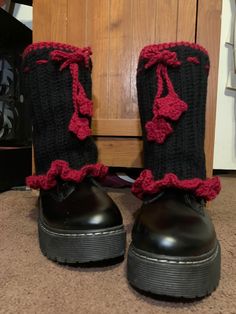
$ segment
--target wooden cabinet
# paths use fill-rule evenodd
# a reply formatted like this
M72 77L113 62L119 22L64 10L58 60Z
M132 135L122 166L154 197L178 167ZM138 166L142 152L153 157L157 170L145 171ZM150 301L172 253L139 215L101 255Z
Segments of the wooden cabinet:
M34 41L58 41L80 46L91 46L93 51L93 96L95 112L93 123L93 128L100 154L100 160L110 166L142 167L142 144L136 93L136 70L139 53L143 46L153 43L173 41L188 41L197 42L203 45L208 49L211 59L211 70L209 80L207 111L207 131L205 143L207 162L208 175L211 175L213 154L218 61L220 26L221 0L85 0L59 0L55 1L41 0L33 0L33 35Z

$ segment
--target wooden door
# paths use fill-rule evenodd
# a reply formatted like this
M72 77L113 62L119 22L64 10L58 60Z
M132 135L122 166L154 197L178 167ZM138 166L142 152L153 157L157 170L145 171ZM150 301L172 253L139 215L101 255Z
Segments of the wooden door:
M91 46L93 51L93 97L95 112L93 123L93 133L96 137L101 160L110 166L142 167L142 145L136 93L136 70L139 52L146 45L152 43L174 41L196 41L208 48L213 66L210 78L210 93L207 106L207 123L211 127L207 127L206 144L207 167L209 176L212 170L215 112L216 89L220 27L219 18L221 7L221 0L206 1L202 0L58 0L57 2L44 0L34 0L33 35L35 41L48 40L65 42L78 46Z

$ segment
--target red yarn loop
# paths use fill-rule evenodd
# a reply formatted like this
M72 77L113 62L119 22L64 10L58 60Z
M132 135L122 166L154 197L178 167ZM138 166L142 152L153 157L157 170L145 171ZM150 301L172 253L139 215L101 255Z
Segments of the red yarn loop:
M179 120L180 116L188 109L188 105L182 100L178 96L175 91L172 83L170 79L168 74L167 67L177 67L181 65L181 61L178 61L176 52L172 52L168 50L159 51L155 49L151 45L150 49L147 49L142 52L140 57L148 60L144 67L147 69L157 64L156 71L157 88L157 92L154 100L153 109L153 117L152 121L148 121L145 126L147 134L147 139L150 141L154 141L159 144L163 144L168 135L172 133L173 130L170 124L166 119L170 120L175 121ZM166 85L167 93L164 97L163 95L164 91L164 84ZM156 126L156 132L154 129Z
M70 52L68 52L60 50L55 50L50 53L51 59L57 61L62 62L61 67L60 65L60 70L62 70L69 66L70 64L79 63L80 61L84 61L86 66L90 65L89 64L89 60L91 53L92 55L91 48L89 47L87 47L82 49L78 48L77 47L76 51Z
M178 179L178 178L175 174L171 173L166 174L163 179L155 181L152 172L149 170L145 170L141 172L141 173L138 179L134 183L132 187L132 191L137 197L142 199L144 195L149 194L154 194L158 193L162 190L168 188L174 188L191 192L196 196L204 199L207 201L213 200L219 193L221 189L220 181L218 177L212 177L214 178L204 180L197 178L182 180Z
M66 67L70 67L70 72L73 79L72 88L72 97L74 109L74 113L70 121L69 126L69 130L75 134L81 141L85 139L92 134L92 132L89 126L89 121L86 117L80 118L79 114L86 116L92 116L93 110L93 105L92 101L88 98L82 85L79 80L79 62L84 61L86 67L90 66L89 65L89 58L92 53L90 47L82 49L77 49L73 52L67 52L60 50L55 50L50 53L51 59L58 62L61 62L60 71L64 70Z
M154 50L149 50L151 51L146 51L145 55L143 55L144 58L150 60L145 64L145 68L147 69L157 64L161 64L160 63L171 66L175 67L180 65L181 63L181 62L177 60L177 56L176 52L172 52L168 50L158 51L157 52Z
M82 182L85 177L89 175L95 177L103 177L108 173L108 168L100 163L87 165L83 166L80 170L70 169L68 162L61 160L56 160L51 163L51 167L45 175L35 175L27 177L26 181L26 185L34 189L39 189L48 190L56 186L58 177L65 181L72 181L78 183Z
M93 104L91 100L87 98L86 97L85 92L83 88L81 88L82 86L79 89L79 91L76 97L76 101L79 107L80 113L84 115L92 116L93 112Z
M200 62L198 58L197 57L193 57L189 56L187 59L187 61L193 63L197 65L201 63Z

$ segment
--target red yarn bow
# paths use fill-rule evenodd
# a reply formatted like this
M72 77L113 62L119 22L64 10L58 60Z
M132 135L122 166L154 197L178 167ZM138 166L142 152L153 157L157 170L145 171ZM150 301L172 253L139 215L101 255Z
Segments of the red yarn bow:
M181 64L180 61L177 60L177 57L176 52L172 52L168 50L165 50L156 52L152 51L147 51L145 54L145 58L149 59L149 61L145 64L145 68L147 69L153 66L153 65L161 63L167 65L175 67L180 65Z
M92 116L92 101L88 98L82 85L79 80L79 67L78 62L84 61L87 68L89 65L89 58L92 53L90 48L78 49L73 52L67 52L59 50L55 50L51 52L51 59L55 61L62 62L60 67L60 71L64 70L65 68L69 66L72 78L73 78L72 89L72 97L74 108L74 112L70 121L68 129L75 134L81 140L83 140L92 134L89 124L89 120L85 117L79 117L79 113L82 115Z
M177 121L183 113L188 109L188 105L178 97L178 96L175 92L173 85L170 79L168 74L167 67L176 67L180 66L181 62L177 60L176 52L172 52L168 50L158 51L158 52L150 50L152 51L147 51L141 57L149 60L145 65L146 70L147 69L157 64L156 72L157 84L157 92L154 100L153 109L153 116L152 120L147 122L145 126L147 134L147 140L154 141L160 144L164 142L167 136L173 132L172 126L167 120ZM163 96L164 84L166 85L167 93L165 96Z

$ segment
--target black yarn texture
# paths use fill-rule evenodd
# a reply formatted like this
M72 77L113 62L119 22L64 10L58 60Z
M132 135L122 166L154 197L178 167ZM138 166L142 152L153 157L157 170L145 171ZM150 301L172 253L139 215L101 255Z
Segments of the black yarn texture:
M177 175L179 179L206 178L205 156L204 149L205 125L205 109L207 90L207 83L209 64L209 56L202 51L185 45L168 48L168 50L176 52L178 60L181 61L181 65L175 68L168 67L168 74L176 92L180 98L188 104L188 110L182 114L179 120L175 122L170 121L173 128L173 133L168 136L163 144L152 142L147 140L145 126L146 122L151 120L153 116L152 108L157 89L156 70L157 64L148 69L143 68L147 61L144 59L139 60L137 75L137 84L138 102L143 133L144 149L144 167L151 170L154 176L155 180L162 179L165 174L169 173L173 173ZM199 60L200 64L187 61L187 57L195 57Z
M70 120L74 111L72 96L72 78L69 67L66 68L61 71L59 70L61 63L50 59L50 52L56 49L51 47L34 50L28 53L23 60L22 69L29 69L24 75L24 85L26 101L30 102L31 107L33 130L33 139L35 154L35 158L36 174L43 174L49 170L52 161L60 159L68 162L71 168L79 170L83 165L97 163L97 149L92 137L89 137L82 141L77 138L76 135L68 130ZM86 67L82 60L79 64L79 79L85 90L87 96L90 100L92 95L91 89L92 87L91 74L91 70ZM49 60L44 64L37 64L36 60ZM56 50L60 50L70 52L68 49L57 48Z

